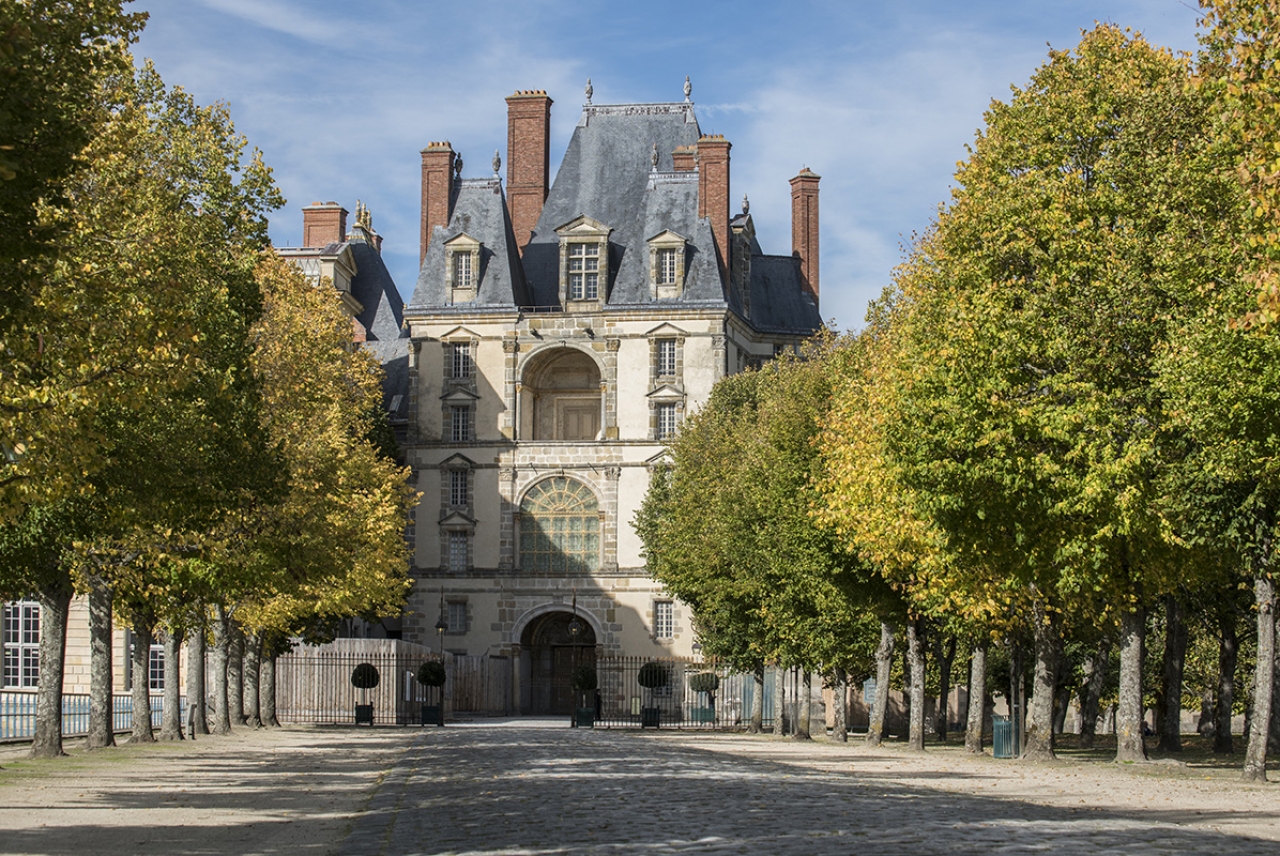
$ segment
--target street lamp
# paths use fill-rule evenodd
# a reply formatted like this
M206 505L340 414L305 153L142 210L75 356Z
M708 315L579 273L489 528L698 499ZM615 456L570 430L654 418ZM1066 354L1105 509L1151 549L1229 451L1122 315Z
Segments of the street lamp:
M573 671L570 678L571 690L573 697L574 709L571 713L571 727L577 727L577 713L576 709L580 701L577 696L576 684L579 661L578 639L583 627L577 616L576 603L576 586L572 598L572 610L573 616L567 628L571 638L571 644L573 651Z
M440 667L444 667L443 650L443 636L448 627L443 596L444 590L442 585L440 596L439 609L439 616L435 626L439 642ZM438 725L444 726L443 684L438 689L439 714Z

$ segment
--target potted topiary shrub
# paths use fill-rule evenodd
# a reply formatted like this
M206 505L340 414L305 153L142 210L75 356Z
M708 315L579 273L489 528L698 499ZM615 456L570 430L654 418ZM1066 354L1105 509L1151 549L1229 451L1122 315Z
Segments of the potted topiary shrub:
M688 682L690 690L699 695L699 702L704 702L693 707L690 712L690 719L696 723L713 723L715 719L715 693L720 684L720 677L715 672L704 672L691 675Z
M650 661L641 667L637 676L637 683L643 688L649 690L649 706L641 706L641 727L660 727L661 709L653 702L653 691L667 685L669 679L669 675L667 667L655 661Z
M598 677L594 665L588 664L581 664L574 670L571 683L573 689L577 695L574 722L574 727L594 727L595 711L594 698L594 692L598 687Z
M353 686L361 691L361 702L355 705L355 721L357 725L363 723L373 726L373 705L367 703L367 691L376 688L381 680L378 670L371 663L361 663L352 671L351 682Z
M436 704L430 704L423 702L421 710L421 725L425 726L430 722L440 727L444 726L443 707L443 686L446 681L446 672L442 661L430 660L424 662L419 668L417 675L418 682L425 686L435 688Z

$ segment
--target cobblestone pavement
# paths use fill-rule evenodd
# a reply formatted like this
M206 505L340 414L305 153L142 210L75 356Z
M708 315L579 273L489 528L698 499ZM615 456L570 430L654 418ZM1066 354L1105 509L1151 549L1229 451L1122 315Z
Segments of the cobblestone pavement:
M1091 773L970 759L912 763L911 756L889 749L879 754L858 746L810 744L736 736L594 731L514 725L430 729L418 735L386 778L338 851L344 856L383 854L463 854L467 856L650 853L871 854L1001 853L1110 854L1277 854L1280 850L1275 786L1246 786L1236 782L1172 782L1179 806L1165 810L1154 803L1165 783L1146 782L1131 770L1099 770L1105 785ZM1219 805L1225 788L1232 811L1196 811L1196 792L1186 788L1211 788ZM1148 793L1150 805L1136 795L1130 807L1094 796L1100 790Z

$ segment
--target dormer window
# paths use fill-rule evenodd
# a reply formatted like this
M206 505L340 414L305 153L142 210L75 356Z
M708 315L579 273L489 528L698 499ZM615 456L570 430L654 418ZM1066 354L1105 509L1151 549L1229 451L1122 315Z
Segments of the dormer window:
M599 280L600 245L595 243L570 243L569 248L569 296L571 300L597 300L599 292L598 284Z
M465 233L461 233L445 242L446 256L446 275L451 304L468 303L476 300L480 267L480 256L482 244Z
M669 299L678 297L682 294L685 277L685 261L687 249L687 240L682 236L669 230L665 231L648 239L650 254L650 275L651 295L652 299Z
M595 310L607 297L609 266L608 240L611 228L586 216L582 216L556 229L560 239L560 296L562 305L567 309Z

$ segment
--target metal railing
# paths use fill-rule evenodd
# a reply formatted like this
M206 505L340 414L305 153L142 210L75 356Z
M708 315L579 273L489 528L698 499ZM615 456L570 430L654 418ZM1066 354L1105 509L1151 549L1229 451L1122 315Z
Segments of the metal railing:
M649 727L712 730L734 730L748 727L756 708L760 706L764 728L772 727L775 710L772 669L766 670L762 698L752 676L699 660L672 658L657 659L606 655L597 657L595 664L599 688L595 694L585 693L588 705L594 700L596 708L596 727L608 728ZM640 672L650 663L667 678L661 687L641 687ZM708 679L694 676L713 674L718 678L716 689L710 691L695 689Z
M304 646L279 657L276 666L276 707L278 719L283 722L335 724L356 722L356 706L369 708L370 724L416 724L420 721L422 704L433 697L432 690L417 682L417 672L423 662L440 658L421 646L396 640L338 640L323 646ZM372 666L377 677L377 686L361 688L352 685L354 669L364 664Z
M35 735L37 700L37 693L33 691L2 691L0 695L0 741L30 740ZM88 733L90 704L88 694L64 694L62 698L62 733L64 737L82 736ZM113 698L113 727L116 732L130 731L133 726L133 702L130 694L115 694ZM152 695L150 699L152 725L157 728L161 726L163 714L163 695ZM186 697L181 699L181 710L184 723L186 714Z

